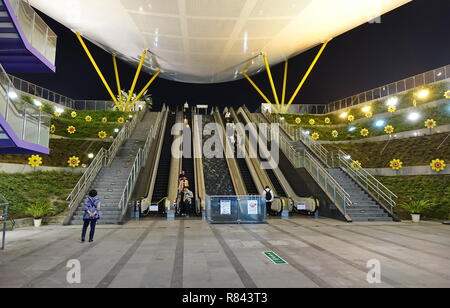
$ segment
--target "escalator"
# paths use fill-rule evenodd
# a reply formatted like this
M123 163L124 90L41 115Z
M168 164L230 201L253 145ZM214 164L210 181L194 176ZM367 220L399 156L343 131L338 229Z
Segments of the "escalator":
M276 193L278 197L287 197L287 195L285 191L279 181L277 177L272 169L265 169L266 173L270 180L273 186L271 189L275 190ZM239 121L243 124L247 124L242 114L238 112L238 117ZM267 159L263 159L261 156L260 151L258 151L257 150L259 159L263 162L267 162ZM266 147L270 148L270 143L268 143Z
M196 196L195 175L195 170L193 152L193 134L191 134L190 143L191 153L186 153L184 150L183 153L182 162L182 166L181 170L185 170L185 175L187 178L189 182L189 188L192 192L194 196ZM189 112L184 114L185 119L188 119L190 127L192 128L193 127L192 122L192 114ZM192 201L192 209L196 209L195 198ZM185 126L184 130L185 132L187 128ZM189 154L191 155L186 155Z
M168 189L170 168L172 156L171 154L171 150L173 139L171 132L172 128L175 123L176 119L176 114L169 113L166 126L163 143L160 156L156 179L151 200L152 204L156 204L165 198L168 194ZM159 204L159 213L165 213L165 206L163 202Z
M236 160L240 173L246 188L247 194L252 195L258 195L259 193L248 166L246 161L245 158L239 158L238 155L238 148L237 143L238 141L237 130L235 130L234 140L236 141L236 145L234 147L234 156ZM223 119L224 123L227 123L224 116L223 115Z
M218 195L235 195L235 191L231 177L228 167L227 162L225 157L221 158L213 157L215 158L210 158L204 157L202 161L203 161L203 168L204 172L205 186L206 194L211 196ZM202 117L202 127L210 123L215 123L213 115L206 115ZM202 145L212 136L207 135L203 135Z

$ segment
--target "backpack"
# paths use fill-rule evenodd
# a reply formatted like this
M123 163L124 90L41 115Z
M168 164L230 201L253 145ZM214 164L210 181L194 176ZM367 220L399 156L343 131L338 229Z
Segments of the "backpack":
M271 200L272 198L272 194L270 190L268 191L266 191L266 193L265 197L267 201Z

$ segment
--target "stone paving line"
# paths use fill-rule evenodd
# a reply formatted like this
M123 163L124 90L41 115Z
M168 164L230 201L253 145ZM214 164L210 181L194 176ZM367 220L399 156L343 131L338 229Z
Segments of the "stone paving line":
M99 287L198 287L202 288L228 286L250 288L273 287L387 287L450 286L450 230L436 223L427 222L417 225L409 223L377 223L349 224L329 219L314 219L302 217L288 219L269 219L267 224L253 225L209 225L203 220L179 220L171 222L162 219L133 221L121 226L98 226L99 235L93 244L79 244L80 226L49 226L39 230L28 228L11 232L6 251L0 253L0 287ZM82 264L84 280L80 285L70 285L65 281L66 265L70 259L79 259ZM384 269L382 284L370 285L364 280L369 269L365 265L371 257L380 259ZM274 264L263 255L263 251L273 251L288 263L281 265Z

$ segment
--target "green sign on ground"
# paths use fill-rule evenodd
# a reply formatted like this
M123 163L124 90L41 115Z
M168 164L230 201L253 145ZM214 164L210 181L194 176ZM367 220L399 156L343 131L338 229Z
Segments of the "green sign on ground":
M274 252L272 251L267 251L262 253L275 264L286 264L288 263Z

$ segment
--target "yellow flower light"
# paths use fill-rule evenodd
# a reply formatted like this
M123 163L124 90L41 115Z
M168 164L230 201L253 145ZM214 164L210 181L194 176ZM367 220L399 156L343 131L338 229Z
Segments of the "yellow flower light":
M73 111L72 113L71 111L71 116L72 118L76 118L77 116L77 112Z
M311 135L312 139L317 140L320 138L320 134L316 132L315 132Z
M102 139L108 138L106 137L108 136L107 133L105 131L100 131L98 134L99 138Z
M295 123L297 124L300 124L302 121L300 117L298 117L295 119Z
M56 131L56 127L53 123L50 128L51 135L52 133L53 135Z
M365 128L361 129L360 133L363 137L367 137L369 134L369 130Z
M393 126L389 125L387 125L384 129L384 130L386 134L390 134L394 133L394 129L395 130Z
M327 117L328 118L324 118L326 119L324 120L326 124L330 124L331 123L331 119Z
M424 123L425 127L431 129L437 126L437 122L433 119L427 119Z
M367 112L365 115L366 118L372 118L373 114L372 112Z
M92 117L90 116L86 116L85 119L86 122L91 122L92 121Z
M80 162L80 161L79 157L73 156L71 157L70 157L68 161L68 165L73 168L75 168L79 166Z
M361 170L362 166L361 161L360 163L357 159L355 162L354 160L351 164L352 169L356 171L357 171Z
M122 117L119 117L117 120L118 123L123 124L125 121L126 120Z
M59 112L54 112L54 116L56 117L60 117L61 115L61 113Z
M403 168L403 162L399 159L394 159L390 161L390 165L391 169L396 170L401 170L399 169Z
M431 161L430 166L432 169L433 170L437 172L443 171L446 167L445 161L440 159L434 159L436 160L432 160L432 163Z
M446 99L450 99L450 89L448 92L447 90L444 94L444 96Z
M388 112L393 113L395 113L397 111L397 107L395 106L389 106L388 108Z
M337 138L339 135L338 131L337 130L333 130L331 134L333 138Z
M68 133L70 134L74 134L76 132L76 128L73 126L69 126L67 129Z
M314 119L310 119L309 122L310 125L315 125L316 121Z
M40 167L38 166L42 165L42 157L41 157L38 155L32 155L32 156L28 158L28 164L33 167Z
M102 118L102 123L107 123L108 121L109 120L105 117Z
M351 122L355 120L355 117L353 115L349 115L347 119L348 119L349 122Z

